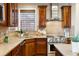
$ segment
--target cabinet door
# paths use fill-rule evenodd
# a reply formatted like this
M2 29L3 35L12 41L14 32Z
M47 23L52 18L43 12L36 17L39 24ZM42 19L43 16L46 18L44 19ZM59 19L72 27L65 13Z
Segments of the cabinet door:
M15 5L15 19L14 26L18 26L18 4L15 3L14 7Z
M21 56L25 56L25 41L23 41L20 45L21 49L20 50L21 53L20 54Z
M20 48L21 48L19 44L18 46L13 49L12 52L12 56L20 56L20 51L21 53Z
M38 38L40 39L36 39L36 55L43 56L43 55L46 56L47 54L47 42L46 38Z
M26 40L25 49L25 55L28 56L34 56L35 54L35 39L34 42L31 38L30 40ZM32 40L32 41L31 42L31 40Z
M8 25L7 22L8 24L7 19L8 21L7 16L7 3L0 3L0 26L7 26Z
M66 17L66 13L67 15L65 8L62 8L62 21L63 19L62 26L65 27L66 25L66 19L67 21Z
M39 6L39 28L47 27L46 26L46 6Z
M17 18L18 19L17 17L18 15L18 9L17 11L18 7L17 9L17 4L13 3L8 3L8 26L12 27L16 27L18 22Z
M62 26L68 28L72 27L71 26L71 6L63 6L62 9L62 18L63 22L62 20Z
M66 22L68 27L70 28L71 26L71 7L72 6L68 7L67 11L68 10L67 18L68 20Z

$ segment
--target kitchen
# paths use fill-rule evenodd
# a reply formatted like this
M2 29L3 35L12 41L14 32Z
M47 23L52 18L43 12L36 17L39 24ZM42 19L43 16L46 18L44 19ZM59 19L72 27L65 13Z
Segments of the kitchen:
M76 34L78 34L78 30L76 25L78 25L78 20L78 16L74 16L77 15L78 15L78 10L79 10L78 8L79 4L71 3L0 3L0 14L1 12L0 17L0 56L66 56L79 55L79 51L76 52L74 49L75 52L73 54L72 49L73 49L72 46L72 36ZM76 19L75 21L73 20ZM77 24L75 24L76 22Z

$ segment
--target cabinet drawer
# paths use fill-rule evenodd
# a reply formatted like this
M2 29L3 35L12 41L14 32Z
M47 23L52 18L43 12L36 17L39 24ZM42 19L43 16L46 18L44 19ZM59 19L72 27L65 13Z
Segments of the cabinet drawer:
M26 39L25 41L25 45L27 43L34 42L36 40L34 39Z

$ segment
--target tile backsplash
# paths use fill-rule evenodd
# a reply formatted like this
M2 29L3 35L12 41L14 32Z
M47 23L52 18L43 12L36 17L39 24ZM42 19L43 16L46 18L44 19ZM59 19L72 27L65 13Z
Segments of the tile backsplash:
M18 28L16 27L6 27L0 26L0 32L5 32L9 31L10 32L18 30Z
M18 29L18 27L8 27L8 31L10 32L19 30Z
M51 34L60 35L64 35L64 29L63 29L61 24L63 23L60 21L48 21L46 25L46 30L47 34Z
M8 27L0 26L0 32L6 32L8 29Z
M50 21L52 22L48 22L47 21L46 28L42 30L38 29L38 32L43 32L44 34L48 33L46 34L56 34L63 35L64 34L64 30L61 25L61 22L59 21ZM19 30L18 29L18 27L6 27L0 26L0 32L13 31Z

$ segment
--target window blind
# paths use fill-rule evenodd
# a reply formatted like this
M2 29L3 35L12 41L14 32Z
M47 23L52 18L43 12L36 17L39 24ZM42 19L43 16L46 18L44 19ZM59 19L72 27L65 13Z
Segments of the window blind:
M24 31L35 31L35 10L21 10L20 13L20 24L21 28L19 29L22 29Z

